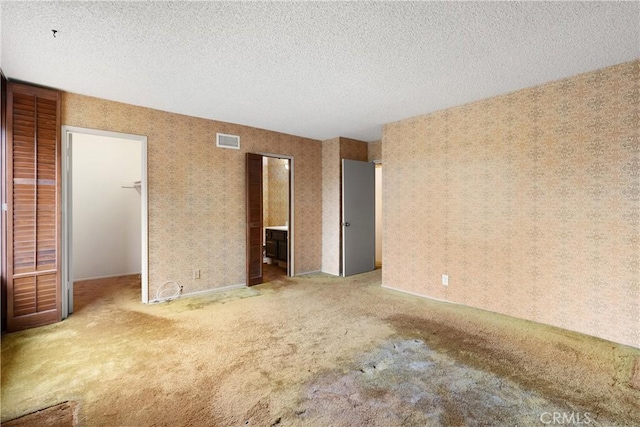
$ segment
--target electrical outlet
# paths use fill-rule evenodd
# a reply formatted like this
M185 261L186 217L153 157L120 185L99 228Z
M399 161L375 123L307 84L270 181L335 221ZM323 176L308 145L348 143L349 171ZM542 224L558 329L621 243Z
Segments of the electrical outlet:
M448 286L449 282L449 276L445 274L442 274L442 285L447 286Z
M199 279L200 277L200 270L198 269L194 270L193 271L193 279Z

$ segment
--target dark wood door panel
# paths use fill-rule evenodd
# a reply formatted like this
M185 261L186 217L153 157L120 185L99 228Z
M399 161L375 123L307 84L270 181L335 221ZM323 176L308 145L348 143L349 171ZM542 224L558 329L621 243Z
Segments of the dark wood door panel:
M251 153L246 153L246 188L247 210L247 263L247 286L251 286L259 284L263 282L262 260L263 214L263 172L262 168L263 156Z
M57 91L14 83L7 83L7 156L6 179L8 212L7 217L7 328L9 332L59 321L61 316L60 273L60 221L61 173L59 95Z

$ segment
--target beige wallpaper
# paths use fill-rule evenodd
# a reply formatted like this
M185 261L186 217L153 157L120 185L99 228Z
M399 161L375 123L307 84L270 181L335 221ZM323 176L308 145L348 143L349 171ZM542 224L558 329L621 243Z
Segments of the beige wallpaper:
M150 298L154 298L156 290L164 281L173 280L184 286L184 294L197 291L245 283L245 152L266 152L293 156L295 163L295 236L295 274L320 270L322 245L320 237L322 233L321 199L322 195L322 145L318 141L237 125L175 114L68 93L62 94L62 124L148 136L149 244ZM216 131L241 136L241 150L223 149L215 147ZM192 279L193 269L201 269L201 279Z
M380 139L379 141L375 141L368 144L368 161L381 161L382 159L382 142Z
M367 161L368 153L368 146L366 142L340 137L322 142L322 172L323 200L323 240L322 271L330 274L339 275L341 270L341 159Z
M322 271L329 274L340 275L340 250L341 196L340 181L341 171L340 160L340 138L336 138L322 142Z
M264 215L263 220L265 226L275 226L286 225L288 221L288 196L289 176L288 171L285 167L287 160L285 159L269 158L265 157L267 165L263 170L264 174L265 189L264 196Z
M361 161L368 162L368 143L362 141L341 137L340 140L340 158L345 159Z
M384 170L384 285L452 302L464 304L589 334L640 348L639 222L640 194L640 61L634 61L502 96L386 125L383 132ZM441 285L441 274L449 274L449 287Z

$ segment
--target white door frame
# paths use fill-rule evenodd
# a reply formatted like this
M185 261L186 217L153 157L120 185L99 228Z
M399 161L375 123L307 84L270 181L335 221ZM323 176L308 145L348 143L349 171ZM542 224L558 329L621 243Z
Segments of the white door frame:
M295 171L294 162L294 157L289 155L274 154L272 153L257 152L256 154L262 155L264 157L276 158L289 160L290 169L289 190L289 194L290 204L289 202L288 247L287 276L291 277L295 276L294 251L295 246L294 231L294 169Z
M382 258L384 253L382 250L382 228L383 230L382 221L382 185L378 186L376 180L376 199L375 206L376 212L375 219L377 228L378 220L380 220L380 229L376 229L376 268L382 267ZM377 172L379 168L381 174L383 165L381 160L374 160L373 162L375 166L376 174L376 179L377 181ZM378 247L380 250L380 263L378 263L377 254ZM380 191L380 200L378 200L377 195Z
M62 291L62 318L66 318L73 310L72 228L73 221L72 216L72 150L72 134L81 134L117 138L141 142L141 265L141 298L143 303L148 303L148 216L147 183L147 136L129 134L64 125L62 129L62 166L63 170L62 179Z

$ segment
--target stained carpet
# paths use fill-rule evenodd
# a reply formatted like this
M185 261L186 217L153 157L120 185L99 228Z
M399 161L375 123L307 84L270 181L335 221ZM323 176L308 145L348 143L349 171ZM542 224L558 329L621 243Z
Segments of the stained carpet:
M292 278L281 277L258 287L152 305L140 304L140 286L135 277L89 282L76 286L76 313L59 324L6 335L2 339L1 417L4 422L65 401L78 402L78 424L90 426L509 426L546 425L553 419L593 426L640 426L640 390L631 387L634 365L640 356L639 350L571 332L469 308L419 298L380 288L381 271L341 279L321 274Z

